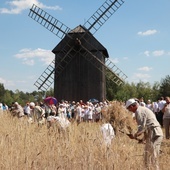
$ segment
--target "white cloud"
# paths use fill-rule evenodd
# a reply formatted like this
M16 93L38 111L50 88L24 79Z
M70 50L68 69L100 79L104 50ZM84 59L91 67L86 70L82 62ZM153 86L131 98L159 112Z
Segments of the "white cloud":
M143 71L148 71L152 70L152 67L149 67L146 66L138 68L138 70Z
M14 86L14 82L10 80L5 79L0 77L0 84L1 82L4 86L6 90L7 89L12 86Z
M148 57L151 56L158 57L156 56L161 56L165 54L165 51L163 50L157 50L153 51L152 52L150 51L146 51L145 50L144 55ZM167 53L169 56L170 54L169 52L169 54Z
M144 53L146 56L150 56L150 52L149 51L145 51Z
M161 56L165 54L164 50L156 50L158 51L154 51L152 52L153 56Z
M34 50L30 49L24 49L20 50L18 54L15 55L16 58L21 59L23 64L30 65L34 65L35 63L35 61L34 60L38 58L41 61L45 64L47 65L51 63L54 58L54 54L49 50L46 50L44 49L39 48Z
M20 83L26 84L28 82L25 80L18 80L15 82Z
M134 76L136 78L141 79L144 80L142 79L147 79L151 77L149 74L135 73Z
M6 80L0 77L0 83L4 84L5 82L6 84Z
M43 4L37 0L14 0L12 1L8 1L6 4L10 7L6 8L0 8L0 13L7 14L19 14L24 10L31 8L32 5L34 4L41 8L55 10L62 10L62 8L58 6L47 6Z
M123 57L124 60L128 60L128 57Z
M119 62L118 58L113 58L115 59L110 59L114 64Z
M22 63L26 65L30 65L31 66L35 64L34 60L29 60L25 58L24 58Z
M144 82L149 82L149 80L151 76L149 74L135 73L130 77L128 78L129 80L129 82L138 83L141 81Z
M153 29L154 30L148 30L144 32L141 32L141 31L136 34L143 36L147 36L152 35L157 33L157 30Z

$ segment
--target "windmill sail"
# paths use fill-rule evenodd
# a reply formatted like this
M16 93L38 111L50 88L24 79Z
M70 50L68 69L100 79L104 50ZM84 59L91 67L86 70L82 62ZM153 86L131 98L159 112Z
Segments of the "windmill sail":
M50 31L61 39L69 32L71 31L71 29L55 18L53 17L49 14L34 4L33 4L32 8L31 8L28 16L32 18L32 19L36 21Z
M108 59L106 59L106 64L98 59L93 52L89 51L84 45L85 44L94 49L94 50L99 52L97 48L89 41L88 42L89 37L97 31L109 18L124 2L123 0L107 0L93 15L85 24L88 28L86 29L85 27L79 26L72 30L61 22L50 15L46 12L35 5L30 9L29 16L34 20L43 26L61 39L67 36L67 40L64 44L60 50L60 56L57 56L57 59L53 60L51 63L37 80L34 84L39 90L47 91L54 81L54 76L58 78L63 71L75 56L79 53L87 60L99 70L102 72L104 71L103 68L109 72L108 78L118 85L120 85L124 82L127 77L116 65ZM84 42L79 49L75 49L75 39L78 32L80 42ZM73 33L76 36L72 36ZM92 34L89 32L91 30ZM108 58L105 57L103 53L103 57Z
M124 2L124 0L106 0L100 8L90 17L84 25L88 30L89 31L93 34L95 34L96 31L111 17L120 7Z
M47 89L51 86L54 81L54 72L55 64L55 60L53 60L50 64L41 75L34 84L38 89L39 90L41 89L43 91L47 91Z
M100 71L103 72L103 68L108 71L107 72L105 72L110 74L107 74L107 78L111 80L111 81L119 86L125 81L127 77L126 74L123 73L112 61L107 58L104 63L101 61L93 54L87 49L85 49L85 53L82 56L92 64Z
M45 70L37 80L34 84L38 89L43 91L47 91L54 81L54 75L55 73L56 77L58 77L71 61L73 58L73 56L69 53L73 50L73 46L71 46L68 44L70 43L66 44L64 48L63 48L61 52L62 52L63 55L58 57L58 60L53 60L51 63ZM68 50L65 49L70 49Z

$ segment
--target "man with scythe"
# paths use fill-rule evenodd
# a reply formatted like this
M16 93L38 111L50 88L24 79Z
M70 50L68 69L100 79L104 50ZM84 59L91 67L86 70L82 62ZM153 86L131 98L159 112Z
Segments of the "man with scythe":
M154 113L149 109L145 107L140 106L138 102L134 99L128 99L126 103L126 109L134 113L135 113L135 118L138 125L138 129L136 133L134 134L129 135L129 136L131 139L135 139L142 134L144 134L146 142L145 144L144 161L145 165L147 169L154 167L155 170L159 170L158 157L160 151L160 147L163 139L163 133L160 125L156 118Z

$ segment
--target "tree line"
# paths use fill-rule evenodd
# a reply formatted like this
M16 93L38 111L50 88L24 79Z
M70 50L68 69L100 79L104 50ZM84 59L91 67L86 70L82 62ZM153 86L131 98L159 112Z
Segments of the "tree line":
M119 86L115 85L113 82L108 79L106 79L106 99L110 101L115 100L121 101L125 101L130 98L134 97L139 98L143 97L145 101L146 100L150 99L152 101L156 101L161 97L170 96L170 76L168 75L167 75L158 82L156 82L152 85L148 82L143 82L141 81L137 83L131 83L125 82L123 85ZM45 96L54 96L54 92L53 88L51 88L46 92L34 91L30 93L17 90L14 92L10 90L4 88L4 84L0 83L0 102L3 103L7 104L9 106L14 102L16 101L22 105L24 106L27 102L31 101L38 102L42 101Z

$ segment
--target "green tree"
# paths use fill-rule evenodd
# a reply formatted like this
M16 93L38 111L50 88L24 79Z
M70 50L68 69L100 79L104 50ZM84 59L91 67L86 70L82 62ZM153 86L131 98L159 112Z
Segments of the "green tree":
M0 84L0 102L4 100L5 89L3 84L1 82Z
M54 97L54 90L55 89L51 88L46 92L46 97L49 96L50 96Z
M115 98L115 94L118 88L116 84L109 79L106 79L106 96L107 100L111 101L112 100Z
M160 95L160 83L159 82L155 82L152 87L152 99L153 101L157 101Z
M124 86L123 84L118 92L117 90L116 97L117 98L120 100L125 101L130 98L136 97L137 95L136 87L134 83L128 84L130 83L125 83Z
M3 95L4 99L3 102L9 106L11 106L12 102L13 102L13 98L10 92L11 91L6 90L4 96Z
M163 97L167 96L170 96L170 77L168 74L165 78L161 79L160 88L160 96L165 96Z

